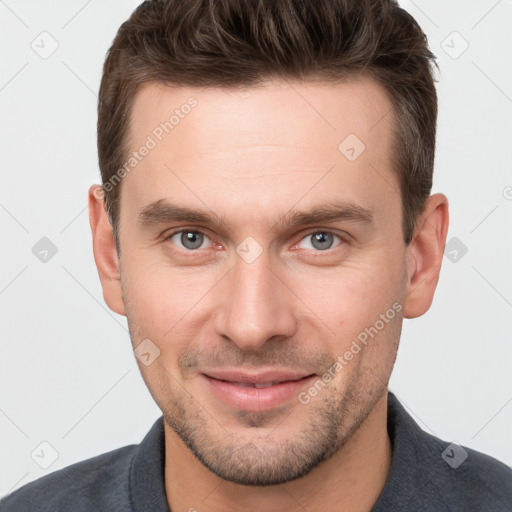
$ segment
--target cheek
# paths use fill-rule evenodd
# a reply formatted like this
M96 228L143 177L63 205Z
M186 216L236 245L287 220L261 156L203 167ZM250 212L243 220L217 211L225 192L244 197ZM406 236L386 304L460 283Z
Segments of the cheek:
M363 264L326 269L314 269L304 272L293 280L293 290L305 305L323 322L337 334L346 334L365 327L374 323L376 319L397 301L401 302L403 294L403 270L398 262L399 258L376 258Z
M200 272L188 270L184 272L172 267L161 261L152 262L147 256L139 261L133 259L124 265L123 278L125 282L126 298L129 303L127 311L131 327L138 336L151 339L159 348L163 355L180 352L190 340L198 335L201 327L208 321L208 313L205 309L205 304L211 304L211 291L219 278L216 272ZM138 340L133 340L135 345Z
M122 274L124 298L128 304L127 313L131 324L136 325L144 330L146 336L161 337L161 330L168 330L172 325L174 317L178 314L177 307L183 295L183 285L180 285L179 280L169 278L169 272L163 272L162 267L150 263L147 259L130 257L126 251L122 267Z

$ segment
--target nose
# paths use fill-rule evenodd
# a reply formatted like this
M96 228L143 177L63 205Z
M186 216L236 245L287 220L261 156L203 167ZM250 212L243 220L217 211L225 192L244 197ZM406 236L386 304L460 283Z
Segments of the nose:
M294 311L294 296L282 277L277 275L277 271L271 268L272 263L264 251L255 261L248 263L242 258L237 256L233 268L218 290L219 306L216 311L215 322L215 328L217 335L227 338L244 350L249 351L257 351L270 339L278 337L289 337L294 334L297 323Z

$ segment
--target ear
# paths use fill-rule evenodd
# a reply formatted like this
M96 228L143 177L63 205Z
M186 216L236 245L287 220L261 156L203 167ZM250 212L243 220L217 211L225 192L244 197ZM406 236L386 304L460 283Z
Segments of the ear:
M94 257L102 287L104 300L110 309L121 315L125 315L124 303L122 297L121 283L119 267L119 260L116 249L113 231L108 216L104 200L104 193L103 188L99 185L92 185L89 189L88 197L89 211L89 219L92 233Z
M411 242L407 248L407 289L404 307L404 318L413 318L421 316L430 308L438 282L444 251L449 222L448 199L442 194L435 194L426 199L424 211L419 219Z

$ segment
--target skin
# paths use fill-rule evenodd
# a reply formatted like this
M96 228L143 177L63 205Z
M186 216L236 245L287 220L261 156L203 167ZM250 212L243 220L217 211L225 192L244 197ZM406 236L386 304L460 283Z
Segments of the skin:
M399 184L391 165L391 104L384 90L368 76L338 84L274 81L241 90L174 88L148 83L137 94L132 112L131 149L140 147L155 127L193 96L199 104L123 179L120 212L120 259L116 251L112 231L97 184L89 189L89 208L95 258L107 305L115 312L127 316L133 347L149 338L161 353L148 367L138 362L143 378L165 418L165 484L169 507L174 511L277 510L369 511L385 485L393 452L387 433L387 386L397 352L403 318L419 317L429 309L438 280L448 225L448 202L442 193L430 196L408 247L404 242ZM307 405L294 400L270 411L237 411L211 394L200 374L208 368L289 369L322 375L361 333L396 303L403 307ZM313 209L335 200L351 202L372 212L371 224L350 219L295 226L277 224L279 216L291 211ZM137 218L141 209L161 199L222 215L223 224L213 227L178 220L143 226ZM352 132L367 146L357 159L349 161L337 147ZM248 235L255 239L263 252L249 264L235 250ZM179 235L168 237L180 227L205 234L201 247L192 251ZM313 235L318 232L336 235L318 249Z

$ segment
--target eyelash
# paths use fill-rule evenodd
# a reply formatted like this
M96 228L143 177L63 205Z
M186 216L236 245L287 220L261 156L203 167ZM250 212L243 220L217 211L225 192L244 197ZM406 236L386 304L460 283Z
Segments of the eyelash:
M306 238L314 234L320 233L325 234L330 234L336 237L340 240L339 244L335 246L325 250L314 250L315 253L328 253L333 251L337 248L347 243L348 242L347 238L328 230L316 229L310 231L302 236L298 242L293 245L296 245ZM187 228L182 228L172 232L165 236L165 241L169 241L171 238L177 234L183 233L190 232L201 234L207 238L211 240L209 236L204 232L200 230ZM195 253L203 249L196 249L190 250L186 249L182 249L183 252L194 254Z

